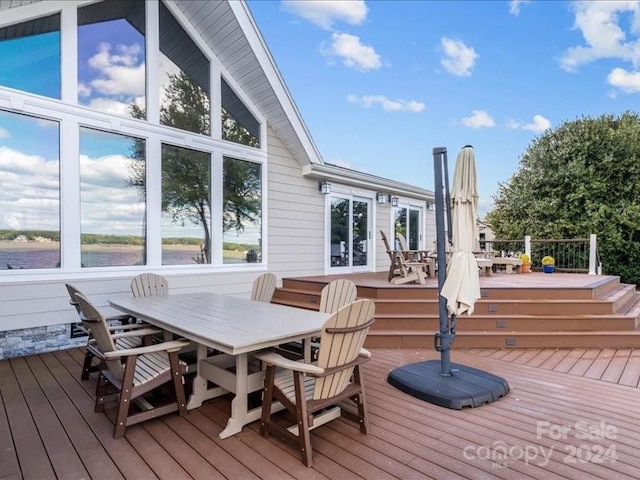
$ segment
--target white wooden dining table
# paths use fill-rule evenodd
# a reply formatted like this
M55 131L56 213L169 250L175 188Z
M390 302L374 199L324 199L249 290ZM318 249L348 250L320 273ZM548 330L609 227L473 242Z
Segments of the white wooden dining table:
M108 300L111 306L176 335L189 339L197 345L197 371L187 409L199 408L203 401L231 392L235 395L231 405L231 415L225 428L220 434L220 438L225 438L240 432L243 426L260 418L260 407L249 409L248 395L262 388L263 371L250 372L248 358L251 353L292 341L298 341L319 335L323 324L329 318L329 314L281 305L254 301L244 298L205 292L146 297L129 297L115 298ZM210 355L210 348L223 354ZM214 384L211 388L207 382Z

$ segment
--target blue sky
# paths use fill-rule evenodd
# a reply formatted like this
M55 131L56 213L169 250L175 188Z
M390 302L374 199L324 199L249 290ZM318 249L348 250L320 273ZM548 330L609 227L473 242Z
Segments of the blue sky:
M248 0L250 10L325 161L428 188L434 189L432 148L439 146L448 148L451 177L457 152L466 144L474 145L477 160L481 215L488 210L499 185L516 172L520 158L532 141L547 129L578 118L638 109L640 86L640 2L488 1L280 1Z

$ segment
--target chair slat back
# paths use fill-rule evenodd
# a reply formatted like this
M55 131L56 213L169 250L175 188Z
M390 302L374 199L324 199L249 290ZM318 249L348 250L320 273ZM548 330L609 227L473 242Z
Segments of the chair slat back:
M326 313L333 313L337 311L342 307L356 300L357 294L357 289L355 284L351 281L347 279L338 279L329 283L322 289L320 303L319 311Z
M375 303L368 299L362 299L351 303L341 308L326 321L323 328L318 355L318 366L327 369L340 367L350 363L358 357L372 323L375 311ZM353 366L342 369L338 369L335 373L316 379L313 395L313 400L329 398L342 392L348 385L353 372Z
M131 289L134 297L142 297L168 295L169 291L169 284L167 279L163 276L152 273L144 273L136 276L131 283Z
M388 239L386 235L383 230L380 230L381 237L387 253L392 261L393 261L393 255L392 250L390 247Z
M79 289L70 284L67 284L65 285L68 291L70 298L70 302L69 300L70 305L74 306L74 307L79 315L81 313L80 308L80 307L76 298L76 294L81 293Z
M81 319L84 327L89 330L96 343L96 345L100 352L105 353L115 350L115 345L108 328L105 318L98 310L85 296L80 293L76 293L75 296L79 306ZM122 380L124 373L124 368L119 360L106 360L106 364L111 373L119 380Z
M407 241L403 234L396 232L396 237L398 240L400 246L400 250L404 251L408 251L409 249Z
M272 273L265 273L254 279L251 296L251 300L267 303L270 303L275 292L277 281L277 277Z

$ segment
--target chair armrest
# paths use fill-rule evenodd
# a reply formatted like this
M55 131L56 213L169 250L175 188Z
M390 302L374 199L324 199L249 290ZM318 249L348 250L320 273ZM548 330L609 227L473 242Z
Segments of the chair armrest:
M135 355L140 355L157 352L165 351L169 353L178 351L189 344L189 341L181 340L176 341L166 342L142 347L106 352L103 355L105 359L115 359Z
M371 358L371 353L367 350L363 348L360 349L359 355L364 357L367 358Z
M315 365L299 362L283 357L283 356L273 352L266 352L255 354L256 358L264 363L287 369L311 374L320 375L324 373L324 369Z
M144 328L154 328L150 324L144 323L136 323L132 324L114 325L109 325L108 328L111 332L137 330Z
M111 334L111 337L114 339L130 337L139 337L157 334L162 333L162 329L151 328L147 328L135 330L125 331Z

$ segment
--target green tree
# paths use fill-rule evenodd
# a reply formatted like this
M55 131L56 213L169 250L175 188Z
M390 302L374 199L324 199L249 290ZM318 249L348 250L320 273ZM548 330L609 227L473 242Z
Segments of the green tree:
M596 118L586 117L564 123L555 129L546 132L531 143L521 158L518 170L507 183L501 185L494 199L494 209L486 216L498 239L521 239L526 233L538 238L568 238L585 237L592 233L598 234L600 255L606 273L618 275L626 282L640 284L640 191L640 117L635 112L626 112L618 116L604 115Z
M210 222L211 202L210 193L211 161L208 153L166 145L162 148L162 210L170 215L174 223L188 222L202 226L205 242L196 261L202 263L210 263L211 229ZM224 176L223 231L234 229L241 234L246 222L255 222L260 216L261 207L260 194L260 166L249 162L226 161ZM209 95L183 72L169 75L170 80L160 111L160 124L206 135L210 134ZM253 146L257 141L223 110L222 114L225 139ZM130 183L140 189L141 195L146 196L146 168L144 162L132 162ZM133 143L132 158L145 159L145 143L141 140ZM130 108L133 118L146 119L146 112L133 103Z

